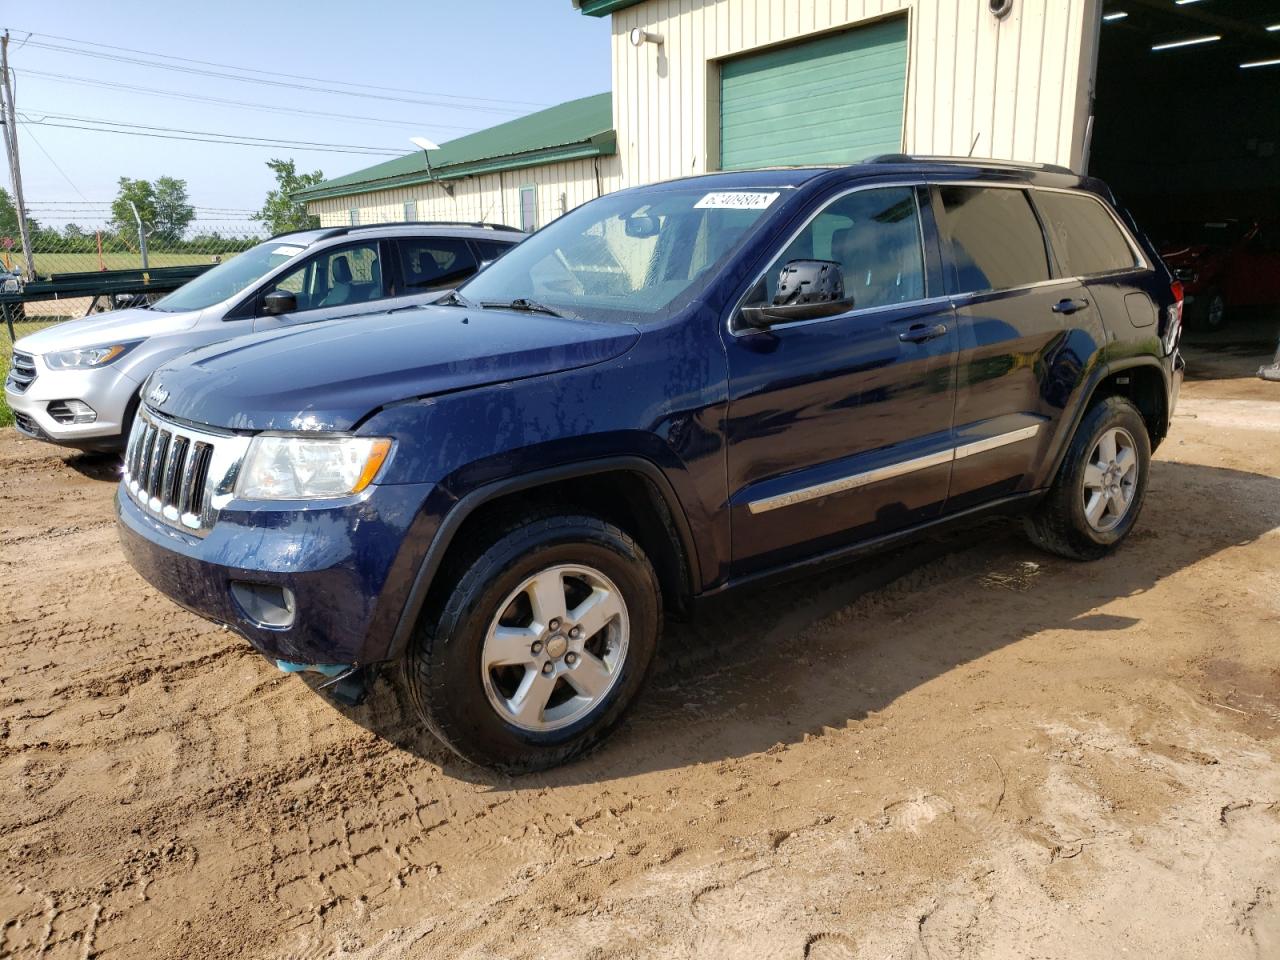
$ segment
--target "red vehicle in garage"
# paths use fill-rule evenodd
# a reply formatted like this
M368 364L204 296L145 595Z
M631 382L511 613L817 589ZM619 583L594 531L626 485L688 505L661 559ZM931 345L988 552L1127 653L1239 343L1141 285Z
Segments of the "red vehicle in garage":
M1161 255L1169 269L1184 285L1189 322L1212 329L1220 328L1240 308L1280 306L1280 223L1272 221L1225 219L1177 224L1170 228L1160 246Z

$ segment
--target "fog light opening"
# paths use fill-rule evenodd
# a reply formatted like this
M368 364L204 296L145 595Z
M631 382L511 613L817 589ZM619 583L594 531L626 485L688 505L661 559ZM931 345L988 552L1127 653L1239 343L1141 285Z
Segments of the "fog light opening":
M97 413L92 407L80 400L70 399L50 402L47 408L48 414L56 421L62 424L87 424L95 422L97 418Z
M275 585L233 580L231 584L231 592L236 602L246 617L257 625L275 629L287 628L292 625L295 616L296 604L294 594L288 588Z

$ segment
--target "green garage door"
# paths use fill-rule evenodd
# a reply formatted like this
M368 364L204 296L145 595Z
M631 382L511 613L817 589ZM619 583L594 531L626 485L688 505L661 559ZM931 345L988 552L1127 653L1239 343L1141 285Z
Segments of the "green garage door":
M721 65L721 169L737 169L764 166L853 163L875 154L901 151L907 52L907 18L901 18L725 61Z

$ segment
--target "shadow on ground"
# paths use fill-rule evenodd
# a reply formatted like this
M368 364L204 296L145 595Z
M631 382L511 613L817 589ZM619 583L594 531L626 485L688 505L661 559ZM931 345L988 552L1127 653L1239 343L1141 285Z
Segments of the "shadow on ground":
M668 624L651 681L622 729L596 754L551 773L517 779L496 775L455 759L419 725L398 681L380 680L369 703L343 713L383 738L440 766L450 775L498 789L597 781L757 753L828 727L843 727L886 708L902 695L962 665L1050 628L1121 634L1136 624L1131 618L1093 612L1111 600L1149 590L1161 580L1227 548L1251 542L1280 524L1280 478L1221 468L1157 460L1144 511L1132 536L1113 556L1088 567L1040 553L1023 538L1016 520L990 521L932 537L889 553L791 583L741 591L704 603L692 624ZM965 603L949 603L945 629L930 619L929 603L959 596ZM992 614L994 604L1011 605L1000 617ZM1234 502L1232 511L1219 509L1224 497Z

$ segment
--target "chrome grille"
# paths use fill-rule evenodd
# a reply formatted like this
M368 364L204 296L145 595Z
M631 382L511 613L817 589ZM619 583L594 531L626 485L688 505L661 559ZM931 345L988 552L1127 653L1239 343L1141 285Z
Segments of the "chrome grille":
M127 493L134 502L168 523L202 535L212 527L222 506L229 500L250 438L207 428L192 428L169 421L144 408L136 418L125 454L123 482Z
M8 377L8 384L14 392L21 393L27 390L36 377L37 372L33 355L14 350Z

